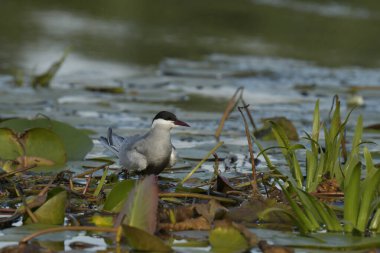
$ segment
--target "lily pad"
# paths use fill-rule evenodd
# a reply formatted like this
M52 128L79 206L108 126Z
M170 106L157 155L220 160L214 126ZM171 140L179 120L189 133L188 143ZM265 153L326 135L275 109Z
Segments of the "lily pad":
M125 212L125 217L123 220L124 225L132 226L143 230L149 233L154 234L156 229L157 219L158 197L158 187L155 175L151 175L146 177L135 186L129 195L127 202L125 204L121 213Z
M33 213L37 219L38 223L55 225L59 225L63 224L64 220L65 212L67 201L67 192L60 188L55 188L47 195L52 195L46 202ZM30 217L25 220L25 224L29 224L33 222Z
M18 118L4 121L0 123L0 128L9 128L17 132L21 133L29 129L34 128L42 128L49 129L60 137L64 145L67 155L67 160L82 160L85 156L93 147L93 143L91 139L85 134L81 131L65 123L50 119L46 118L36 118L31 120L27 119Z
M23 149L22 146L18 140L16 133L14 133L11 129L5 128L0 128L0 144L1 142L0 149L0 159L4 161L5 160L13 160L23 153Z
M36 170L44 170L60 168L66 163L66 155L65 150L60 138L53 132L47 129L41 128L37 128L31 129L19 135L15 133L12 130L5 128L0 129L0 140L2 144L0 148L0 157L3 163L7 163L7 161L11 161L12 165L5 168L7 170L11 170L32 167Z
M135 250L139 251L154 252L173 252L173 250L160 239L157 237L148 233L143 230L134 227L123 225L122 224L123 232L123 233L127 241L127 244Z
M129 194L133 188L135 186L136 182L135 180L126 180L119 182L113 187L106 200L103 209L105 211L116 212L116 213L120 211L125 204L128 198Z
M223 253L244 252L249 248L249 244L245 237L241 234L239 230L232 226L220 226L211 230L209 237L209 241L212 247L213 252Z

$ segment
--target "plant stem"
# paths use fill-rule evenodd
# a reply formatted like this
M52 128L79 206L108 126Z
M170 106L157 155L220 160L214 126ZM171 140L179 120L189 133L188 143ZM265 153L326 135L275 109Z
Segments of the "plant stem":
M214 145L214 148L208 152L208 153L197 165L193 170L189 172L187 176L179 183L179 185L183 185L183 183L184 183L195 173L208 158L210 156L221 146L225 143L223 141L219 141L215 147Z
M252 184L253 192L254 196L258 195L259 191L258 190L257 184L257 180L255 164L253 151L253 147L252 140L250 134L249 127L247 123L246 119L241 109L246 107L238 107L238 109L242 116L244 123L245 131L248 144L249 152L251 161L252 171L252 176L253 180L251 184Z
M232 199L222 197L207 195L195 193L181 193L173 192L170 192L166 193L159 193L159 197L162 198L168 198L172 197L183 198L194 198L211 200L213 199L219 201L219 202L232 203L230 204L236 203L236 201Z
M243 87L239 87L229 101L222 117L218 127L214 135L218 141L225 122L228 117L233 109L235 107L239 100L242 96L244 88Z

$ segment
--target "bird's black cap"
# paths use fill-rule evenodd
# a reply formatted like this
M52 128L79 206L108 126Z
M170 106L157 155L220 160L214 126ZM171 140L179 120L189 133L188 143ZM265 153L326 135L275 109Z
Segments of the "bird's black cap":
M177 119L176 115L170 112L166 111L161 111L154 117L153 121L157 119L162 119L170 121L173 121L175 125L190 127L186 122L181 121Z
M160 112L154 117L153 121L157 119L161 119L173 121L176 121L177 119L176 115L170 112L166 111L162 111Z

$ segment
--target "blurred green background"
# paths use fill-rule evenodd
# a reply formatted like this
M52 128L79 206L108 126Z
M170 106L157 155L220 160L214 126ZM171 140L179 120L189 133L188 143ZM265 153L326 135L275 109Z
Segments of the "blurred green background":
M258 0L254 1L242 0L162 0L158 1L138 0L83 1L73 0L2 0L0 4L0 67L4 68L30 66L31 63L58 58L50 56L53 52L62 53L66 47L71 46L75 55L88 60L141 66L156 65L164 58L169 57L188 59L198 59L213 53L248 55L260 55L308 60L326 66L354 66L380 67L380 1L362 0L309 1L277 0Z

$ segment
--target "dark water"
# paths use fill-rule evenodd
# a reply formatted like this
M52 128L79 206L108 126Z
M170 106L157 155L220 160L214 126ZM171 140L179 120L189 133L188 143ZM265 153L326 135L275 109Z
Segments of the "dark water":
M190 59L198 59L213 53L255 55L301 59L329 66L357 66L380 67L380 31L380 3L376 1L308 1L252 0L222 1L206 0L185 1L175 0L153 1L142 0L80 1L60 1L38 0L31 1L13 0L2 0L0 4L0 62L2 67L19 66L32 68L49 60L68 46L73 47L73 53L79 63L90 62L108 62L120 64L155 65L167 57Z

